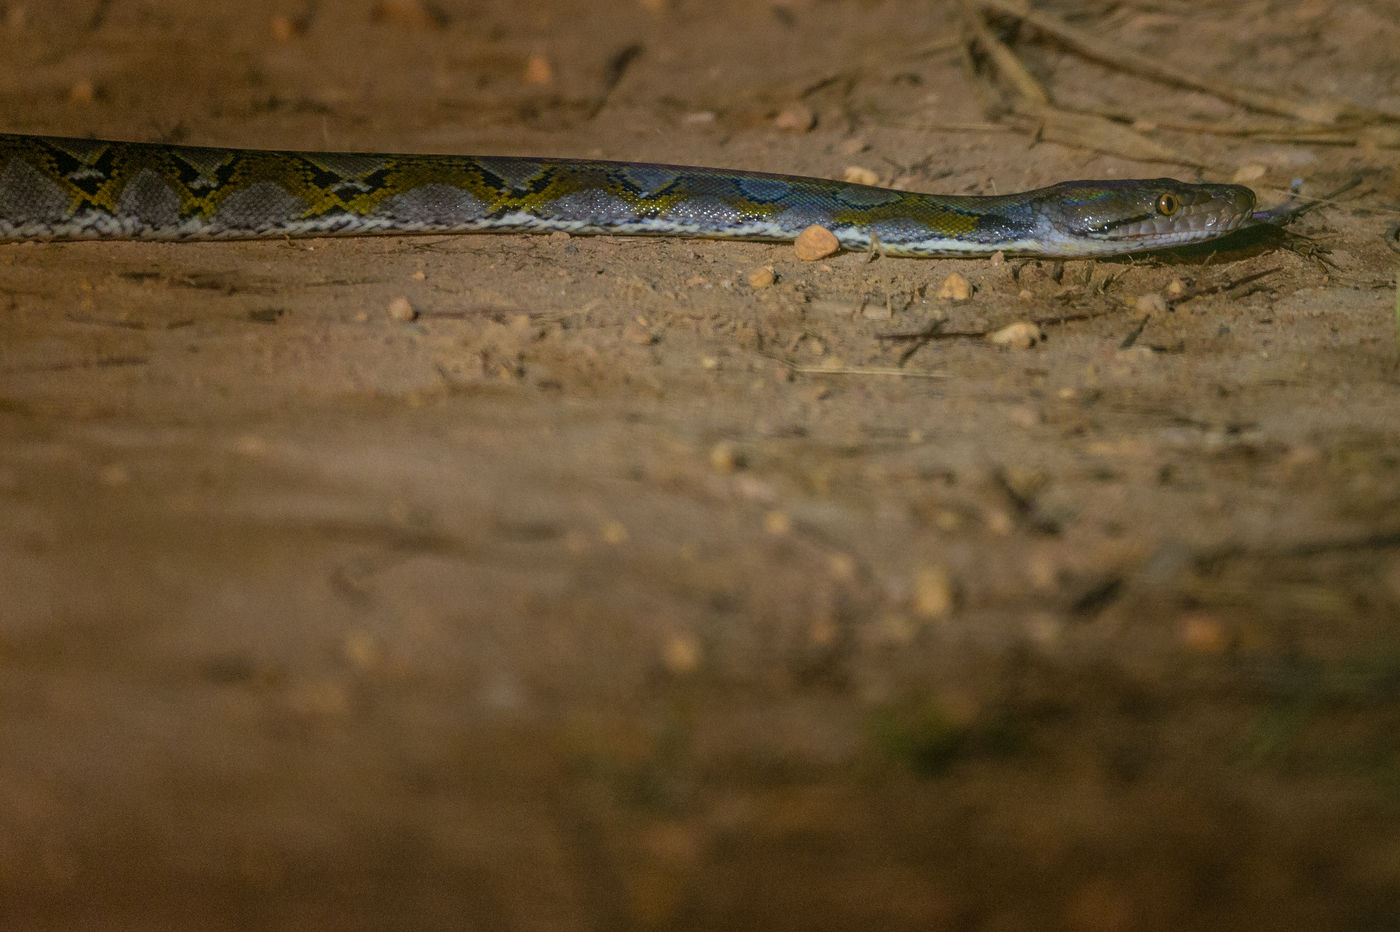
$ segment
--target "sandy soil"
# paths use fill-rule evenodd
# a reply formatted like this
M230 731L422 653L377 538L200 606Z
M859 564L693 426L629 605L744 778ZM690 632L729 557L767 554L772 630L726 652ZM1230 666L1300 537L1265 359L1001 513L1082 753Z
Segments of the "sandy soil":
M1359 175L1361 185L1282 236L1148 259L1066 263L836 258L805 264L780 245L513 236L203 244L19 245L0 257L0 927L15 928L933 929L1380 928L1400 924L1400 413L1393 254L1384 239L1400 198L1393 135L1365 130L1350 145L1170 130L1173 120L1227 128L1276 118L1103 66L1031 30L1001 33L1062 105L1136 114L1153 139L1191 154L1200 166L1141 162L1048 141L996 113L997 84L963 64L954 5L924 0L705 2L441 0L425 18L412 3L9 2L0 4L5 130L233 145L598 156L837 176L854 164L897 184L955 193L1015 190L1076 176L1245 177L1272 204L1298 176L1317 194ZM1165 3L1056 5L1050 11L1125 48L1222 80L1400 112L1400 28L1387 2ZM994 346L974 334L1040 320L1046 339L1028 350ZM808 133L777 129L775 116L799 103L816 117ZM976 289L965 303L935 297L953 271ZM956 336L919 343L882 338L941 325ZM1139 295L1201 294L1150 311ZM420 311L413 323L390 318L400 296Z

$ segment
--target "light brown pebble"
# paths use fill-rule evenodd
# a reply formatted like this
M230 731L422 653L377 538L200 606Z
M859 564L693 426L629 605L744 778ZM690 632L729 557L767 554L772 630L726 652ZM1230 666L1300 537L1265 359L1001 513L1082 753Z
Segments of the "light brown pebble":
M843 170L843 180L849 183L873 186L879 184L879 177L873 170L857 165L850 165Z
M1135 303L1135 309L1140 313L1148 314L1157 313L1165 313L1167 309L1166 301L1162 294L1155 292L1137 296Z
M102 484L114 488L128 484L131 478L129 469L125 465L118 463L106 465L100 472L99 477Z
M1181 619L1179 628L1181 640L1184 646L1193 651L1201 653L1221 653L1228 645L1227 638L1221 624L1216 618L1202 614L1190 614Z
M353 630L345 637L341 646L342 655L347 662L357 669L366 670L379 666L383 658L383 648L377 639L365 630Z
M828 569L831 577L838 581L846 582L854 579L857 571L856 561L850 555L843 553L831 553L828 558Z
M1239 167L1232 177L1232 183L1239 184L1246 184L1263 178L1266 173L1266 169L1264 165L1257 163L1247 163Z
M70 102L81 104L89 104L95 101L97 94L96 86L89 80L82 79L75 82L70 86L68 95Z
M1186 292L1186 286L1182 279L1178 278L1174 278L1167 286L1165 290L1168 297L1175 299L1182 297Z
M298 20L284 13L276 13L271 16L269 22L269 33L272 39L277 42L288 42L298 37L303 31L301 25Z
M1114 360L1128 367L1130 372L1131 366L1136 364L1155 361L1158 353L1149 346L1135 345L1130 347L1119 349L1113 355Z
M1044 339L1043 330L1033 322L1025 321L1020 321L994 331L987 335L988 341L997 345L1025 349L1034 347Z
M540 53L532 53L527 57L523 71L522 78L524 83L532 85L547 85L552 83L554 79L554 73L550 60Z
M628 530L621 522L614 520L605 521L601 529L602 540L607 544L616 546L626 543L630 537Z
M702 648L698 639L691 633L679 633L668 638L662 652L662 661L668 672L677 675L692 673L699 665L702 654Z
M387 310L390 318L397 321L408 322L415 320L417 316L417 311L406 297L395 297L390 303Z
M956 595L956 584L951 574L942 566L933 565L920 568L914 575L913 609L916 615L925 619L942 619L950 615L955 607Z
M772 266L764 266L753 270L748 274L747 279L750 286L756 288L763 288L772 286L776 281L776 275Z
M810 225L799 234L794 243L794 251L798 258L805 261L816 261L835 254L840 248L840 243L831 231L819 225Z
M812 110L802 103L793 103L782 109L774 119L774 126L785 132L800 134L809 132L816 125L816 117Z
M720 473L731 473L743 468L746 463L745 455L733 442L725 440L717 443L710 449L709 458L711 467Z
M784 535L791 531L792 525L791 517L786 512L774 509L765 513L763 522L765 530L769 533L776 536Z
M1005 255L1003 251L998 250L990 257L989 262L993 267L1001 266L1005 263L1006 259Z
M824 647L829 646L836 641L840 633L840 629L831 618L823 616L813 619L809 625L808 632L810 642L817 646Z
M960 301L968 300L971 295L972 289L968 280L962 275L955 272L946 277L936 293L936 297L947 300Z
M266 453L268 448L266 441L257 435L246 434L239 437L235 442L234 448L238 454L248 456L260 456Z
M647 325L640 321L635 320L629 322L623 329L623 338L629 342L643 346L647 346L659 342L659 338Z

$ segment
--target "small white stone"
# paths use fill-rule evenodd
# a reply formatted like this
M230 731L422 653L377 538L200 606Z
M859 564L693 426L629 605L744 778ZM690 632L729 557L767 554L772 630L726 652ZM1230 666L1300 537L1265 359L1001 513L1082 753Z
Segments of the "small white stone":
M407 298L401 296L393 299L389 304L387 311L390 318L397 321L408 322L416 320L417 312Z
M879 176L873 170L857 165L850 165L843 170L843 180L849 183L873 186L879 184Z
M939 299L958 301L964 301L970 298L972 290L970 283L963 275L955 272L946 277L940 286L936 294Z
M1148 314L1157 313L1165 313L1167 309L1166 301L1162 294L1155 292L1137 296L1135 303L1135 309L1140 313Z
M1033 348L1045 338L1042 330L1037 324L1027 321L1020 321L994 331L987 336L988 341L997 345L1025 349Z

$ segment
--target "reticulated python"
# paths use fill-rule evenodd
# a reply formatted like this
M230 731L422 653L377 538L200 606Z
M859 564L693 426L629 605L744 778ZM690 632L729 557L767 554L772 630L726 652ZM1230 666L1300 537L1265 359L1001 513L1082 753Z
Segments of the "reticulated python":
M826 227L850 250L880 249L888 254L926 256L1018 255L1064 257L1121 254L1183 245L1218 237L1250 223L1256 197L1247 187L1223 184L1188 184L1169 179L1066 182L1023 193L994 196L929 195L805 177L638 163L535 158L327 153L208 148L0 134L0 240L131 239L179 240L338 235L520 231L686 236L772 241L789 241L810 224Z

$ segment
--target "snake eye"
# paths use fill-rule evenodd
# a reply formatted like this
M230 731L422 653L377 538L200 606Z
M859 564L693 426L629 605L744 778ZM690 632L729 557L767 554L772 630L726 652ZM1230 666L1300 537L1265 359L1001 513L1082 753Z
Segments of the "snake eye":
M1156 203L1156 208L1159 213L1164 216L1170 216L1178 210L1179 206L1179 201L1177 197L1170 193L1163 193L1159 197Z

